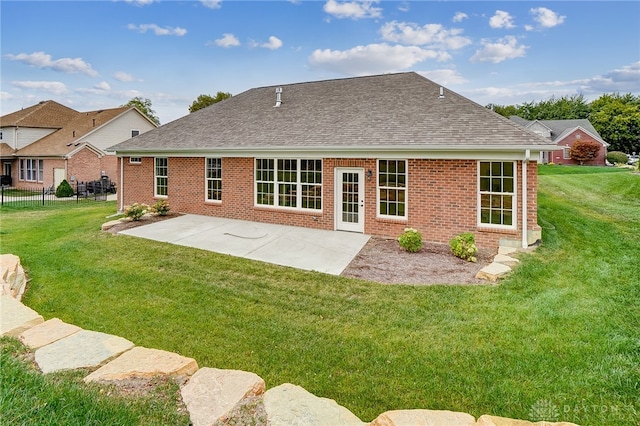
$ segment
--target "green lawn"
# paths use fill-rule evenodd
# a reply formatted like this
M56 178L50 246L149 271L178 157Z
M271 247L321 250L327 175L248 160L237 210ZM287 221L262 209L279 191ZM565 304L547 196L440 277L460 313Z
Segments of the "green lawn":
M417 408L441 409L535 420L541 406L555 408L559 419L586 425L637 425L640 418L640 280L640 175L613 168L540 166L539 214L545 243L498 286L391 286L295 270L193 249L100 232L100 226L115 209L115 203L73 206L63 209L1 210L1 251L19 255L32 280L24 302L47 318L56 317L88 329L121 335L142 346L169 350L197 359L200 366L241 369L258 373L271 388L285 382L297 384L317 395L334 399L368 422L385 410Z

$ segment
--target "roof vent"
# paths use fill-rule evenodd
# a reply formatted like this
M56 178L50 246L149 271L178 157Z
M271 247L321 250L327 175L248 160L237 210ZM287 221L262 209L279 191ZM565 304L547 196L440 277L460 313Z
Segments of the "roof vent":
M276 105L275 103L274 107L280 107L282 103L282 98L281 100L282 92L282 87L279 87L275 89L276 95Z
M441 86L440 85L439 92L439 98L441 99L445 98L444 93L444 88Z

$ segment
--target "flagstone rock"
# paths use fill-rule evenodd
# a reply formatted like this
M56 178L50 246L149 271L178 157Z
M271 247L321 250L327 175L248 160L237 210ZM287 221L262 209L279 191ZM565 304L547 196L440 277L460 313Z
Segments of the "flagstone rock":
M93 382L98 381L102 382L123 380L130 379L148 379L158 376L177 378L183 378L191 375L198 370L197 362L193 359L182 356L171 352L155 349L150 349L142 347L135 347L101 367L83 379L86 382Z
M205 367L197 371L181 389L182 398L190 414L191 423L195 426L209 426L215 424L218 420L227 418L236 405L248 398L263 394L265 390L265 381L254 373L236 370L225 370Z
M541 421L534 423L529 421L513 419L496 416L486 415L482 415L477 422L477 426L580 426L576 424L568 422L553 422Z
M82 368L93 368L98 367L113 358L134 347L133 343L121 337L94 331L81 330L76 333L40 348L35 351L35 360L42 372L47 373L63 370L70 370Z
M511 268L505 265L496 262L492 262L492 263L484 267L476 274L476 278L480 279L484 279L492 282L496 281L510 272Z
M397 410L385 412L377 417L369 426L463 426L476 426L476 421L474 417L469 414L465 413L442 410L435 410L415 409L413 410Z
M123 222L119 219L115 220L113 220L106 222L101 225L101 229L102 231L106 231L117 225L122 223Z
M43 317L30 308L24 305L19 301L8 295L2 295L0 298L0 336L8 336L17 337L23 332L35 326L44 322Z
M268 390L264 395L264 404L267 417L267 424L271 426L288 426L292 425L305 426L346 426L355 425L362 426L366 424L344 407L337 404L334 400L318 397L310 393L301 387L286 383Z
M81 328L72 324L68 324L57 318L53 318L35 326L21 333L18 337L25 345L34 350L52 343L56 341L69 336L81 330Z
M507 255L503 254L498 254L494 257L493 261L507 266L512 267L521 262L517 259Z
M500 254L509 255L517 252L519 250L518 249L514 247L504 246L499 246L498 250L498 254Z
M20 302L26 286L27 282L25 271L21 265L19 257L12 254L2 254L0 257L0 295L9 295Z

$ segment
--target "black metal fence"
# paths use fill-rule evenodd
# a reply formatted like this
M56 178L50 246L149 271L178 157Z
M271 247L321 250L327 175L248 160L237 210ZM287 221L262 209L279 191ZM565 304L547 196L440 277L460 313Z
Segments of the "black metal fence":
M74 191L74 195L67 197L57 197L54 187L35 187L27 188L23 187L19 188L4 185L0 186L0 205L5 206L25 207L26 206L45 206L63 202L73 202L78 203L85 200L106 201L109 196L116 193L116 187L114 183L106 179L87 182L78 182Z

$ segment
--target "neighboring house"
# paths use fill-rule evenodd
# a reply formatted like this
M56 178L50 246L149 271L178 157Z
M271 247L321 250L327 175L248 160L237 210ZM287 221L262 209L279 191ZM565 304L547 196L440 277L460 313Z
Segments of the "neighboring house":
M52 101L44 101L31 107L0 117L0 132L3 144L0 151L0 160L2 164L2 174L11 176L13 186L25 188L37 186L56 187L65 179L72 184L84 181L98 180L105 176L118 183L117 160L113 153L105 153L105 148L157 127L134 107L124 107L86 112L79 112Z
M121 188L119 195L119 209L136 202L150 204L166 198L174 211L246 220L395 237L407 227L418 228L425 240L445 243L461 232L472 231L479 246L494 247L503 239L524 247L540 239L540 228L537 223L537 160L539 153L553 149L553 142L527 131L511 121L412 72L254 88L110 148L120 158Z
M584 163L590 165L606 165L606 161L607 149L609 145L599 134L587 119L557 120L537 120L529 121L517 116L511 116L510 119L525 128L535 133L551 140L562 149L554 151L544 152L541 153L540 162L544 164L549 163L575 165L581 164L577 161L572 159L570 155L571 148L576 141L594 141L601 145L601 148L592 160Z

